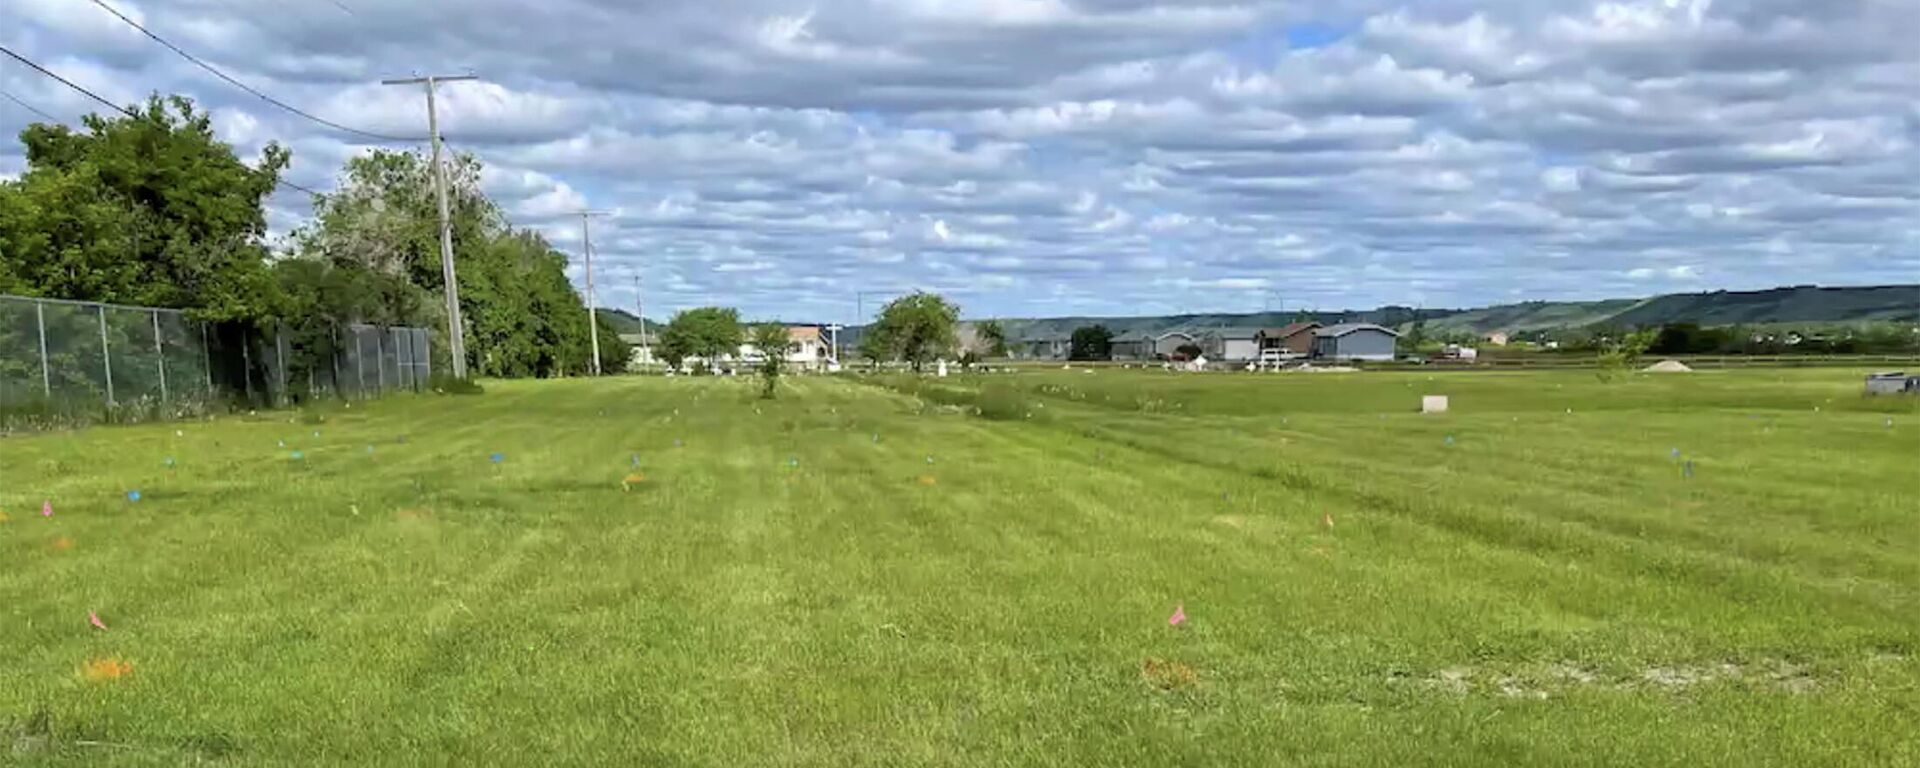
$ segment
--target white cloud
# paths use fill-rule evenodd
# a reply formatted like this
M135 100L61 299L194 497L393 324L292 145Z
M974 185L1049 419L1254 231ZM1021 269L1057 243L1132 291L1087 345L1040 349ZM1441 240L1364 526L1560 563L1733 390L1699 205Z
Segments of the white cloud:
M473 0L452 16L420 3L361 3L351 15L314 2L151 0L118 5L247 82L323 117L379 133L422 134L426 110L420 89L377 85L380 78L471 69L487 79L442 87L440 113L452 146L489 164L483 182L512 218L572 239L562 214L587 206L625 211L594 226L610 274L643 274L658 308L737 301L752 315L850 315L846 290L952 289L973 312L1003 315L1259 308L1261 288L1283 287L1293 302L1326 308L1412 301L1456 305L1521 297L1613 296L1667 289L1912 280L1920 198L1913 185L1920 53L1900 31L1920 28L1920 5L1802 0L1574 0L1559 3L1355 2L1300 4L1198 0L1065 0L578 3L534 10L503 0ZM294 181L323 188L360 141L278 110L215 80L102 13L54 0L0 2L0 41L122 104L154 91L189 93L212 112L217 131L249 158L276 139L294 150ZM0 67L0 88L62 117L96 109L86 99L19 67ZM1319 47L1291 49L1276 32L1298 21L1352 31ZM275 196L270 221L282 233L307 214L297 196ZM0 129L11 135L38 117L0 101ZM20 172L19 152L0 150L0 174Z

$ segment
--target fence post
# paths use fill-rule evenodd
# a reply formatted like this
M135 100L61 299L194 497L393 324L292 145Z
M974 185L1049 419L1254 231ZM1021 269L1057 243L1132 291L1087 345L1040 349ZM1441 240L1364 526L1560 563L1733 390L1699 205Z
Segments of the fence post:
M280 321L276 320L275 335L275 351L278 370L278 397L275 405L282 405L284 400L288 397L286 379L287 369L283 327Z
M115 403L110 356L110 346L108 338L105 314L107 308L102 305L97 307L99 322L100 337L102 344L102 357L105 376L105 382L107 403L111 408Z
M213 395L213 374L211 368L210 348L204 320L201 324L201 331L203 355L203 363L207 388L207 397L211 399Z
M241 347L243 359L244 377L244 390L250 408L256 405L252 386L251 339L247 338L248 334L243 327L241 335L242 339Z
M43 384L43 393L47 399L51 399L49 359L47 352L46 333L44 318L44 304L36 300L35 304L39 338L39 347Z
M158 321L158 310L151 310L151 316L154 335L154 346L156 353L159 385L163 404L168 403L169 397L163 347L160 328Z
M345 395L342 391L339 366L340 348L338 337L338 327L337 323L330 322L330 341L328 349L332 373L332 381L333 395L338 398L345 399Z
M359 388L359 394L362 399L367 399L366 386L366 380L364 374L364 362L365 358L363 341L357 329L349 325L349 331L354 335L355 354L355 365Z
M387 384L385 379L384 356L385 352L381 334L376 327L376 331L374 335L376 343L376 363L381 396L386 395L386 390Z

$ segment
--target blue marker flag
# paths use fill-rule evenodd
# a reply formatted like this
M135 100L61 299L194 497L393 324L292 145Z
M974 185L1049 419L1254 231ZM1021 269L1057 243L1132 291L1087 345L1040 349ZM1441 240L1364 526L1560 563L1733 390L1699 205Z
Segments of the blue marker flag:
M298 450L295 450L290 454L290 458L294 460L300 460L304 458L304 453Z
M497 452L490 455L490 461L494 463L500 463L504 461L504 455Z
M137 490L129 490L126 494L126 498L131 502L138 502L141 498L141 492Z

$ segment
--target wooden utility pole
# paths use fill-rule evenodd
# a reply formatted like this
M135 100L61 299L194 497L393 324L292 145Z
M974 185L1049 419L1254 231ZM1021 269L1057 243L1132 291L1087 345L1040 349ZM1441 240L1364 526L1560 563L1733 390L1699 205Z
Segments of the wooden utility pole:
M583 253L585 267L586 301L589 314L590 336L592 347L592 373L596 376L601 375L602 369L598 340L597 315L593 274L592 252L589 225L590 218L596 216L608 216L609 212L583 210L577 212L582 221Z
M467 368L462 317L459 304L457 276L451 242L451 229L446 176L441 156L442 144L437 125L437 113L435 97L435 83L442 82L478 79L472 75L455 75L383 80L382 84L393 85L425 84L426 89L434 183L438 207L444 294L448 317L449 343L453 374L456 379L467 379Z

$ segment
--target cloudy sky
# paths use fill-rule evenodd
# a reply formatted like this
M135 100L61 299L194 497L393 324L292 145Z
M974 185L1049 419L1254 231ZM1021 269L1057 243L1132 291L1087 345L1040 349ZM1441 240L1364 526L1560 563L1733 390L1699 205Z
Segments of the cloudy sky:
M378 85L380 78L471 71L483 80L443 86L441 124L451 144L484 160L488 190L519 224L540 228L562 249L577 253L579 207L616 211L594 225L601 302L631 307L638 275L652 314L714 302L741 306L751 315L852 321L856 303L920 287L954 295L969 316L1369 307L1386 303L1463 306L1527 299L1600 298L1703 289L1920 281L1920 6L1915 0L1388 1L1134 0L542 0L107 0L122 12L241 81L322 118L377 134L422 135L425 121L421 89ZM370 143L278 109L198 69L86 0L0 0L0 43L122 104L155 90L189 94L214 111L219 129L247 155L275 140L294 150L293 182L329 190L341 161ZM0 59L0 90L68 122L95 105L11 60ZM276 232L310 213L298 193L273 199ZM0 98L0 129L12 134L38 115ZM24 166L15 141L0 148L0 175Z

